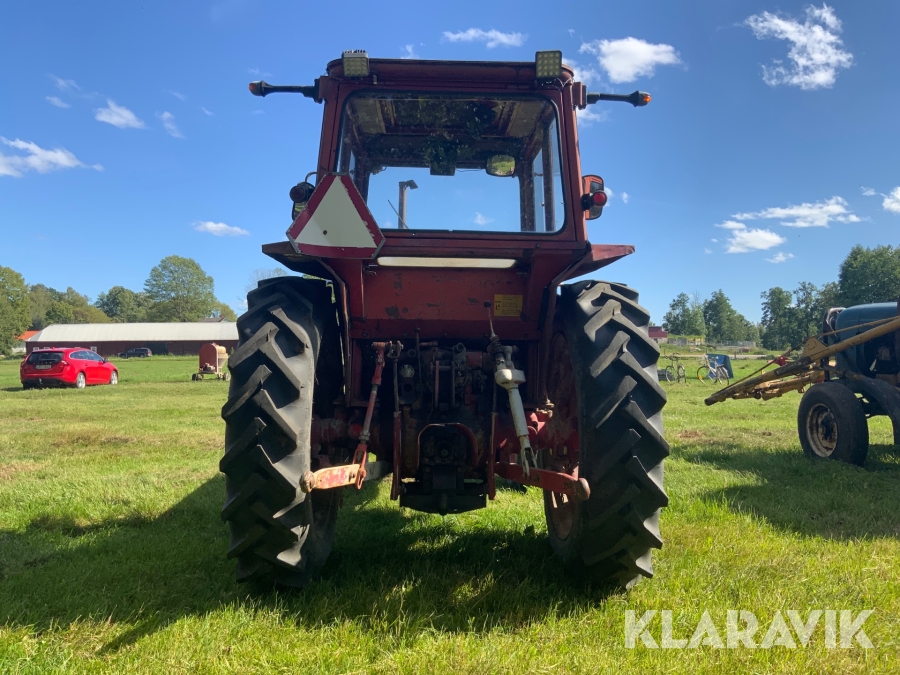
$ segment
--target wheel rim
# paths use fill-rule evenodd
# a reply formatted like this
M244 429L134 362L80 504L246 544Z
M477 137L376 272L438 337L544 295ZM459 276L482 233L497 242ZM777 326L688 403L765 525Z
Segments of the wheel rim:
M83 373L79 373L76 378L76 388L84 388L85 384L85 377Z
M825 458L830 457L835 450L838 438L838 427L836 419L830 409L822 404L816 404L809 410L806 420L807 437L811 448L817 456Z
M546 468L578 476L578 401L574 375L567 341L563 333L557 333L551 343L547 389L548 397L554 406L549 437L558 439L565 438L565 442L561 442L543 453ZM576 516L576 501L566 495L545 491L547 496L548 516L551 525L557 537L565 540L572 530Z
M112 385L116 385L117 383L117 374L116 372L112 372L110 376L110 382L108 382Z

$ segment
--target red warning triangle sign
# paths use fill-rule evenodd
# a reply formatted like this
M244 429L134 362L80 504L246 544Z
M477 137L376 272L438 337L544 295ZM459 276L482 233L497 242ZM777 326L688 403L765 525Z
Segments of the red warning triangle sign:
M329 174L317 185L305 209L295 220L286 233L296 252L310 256L336 258L354 258L361 259L374 258L384 241L384 237L356 187L348 175Z

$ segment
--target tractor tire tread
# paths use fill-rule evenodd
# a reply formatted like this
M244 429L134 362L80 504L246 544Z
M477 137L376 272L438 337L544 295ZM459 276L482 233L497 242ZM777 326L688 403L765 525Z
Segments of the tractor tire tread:
M658 345L648 337L649 313L639 305L637 293L625 285L592 281L563 286L558 306L568 340L580 389L582 424L579 461L581 474L590 484L592 498L582 503L577 547L579 560L571 560L593 579L630 588L639 578L653 576L650 551L662 545L659 530L659 511L669 503L662 484L662 463L670 449L663 437L661 412L667 397L657 380Z
M302 493L299 488L300 478L310 466L310 435L319 351L338 348L337 343L323 343L322 338L335 316L329 287L323 281L282 277L263 281L248 297L248 311L238 319L239 344L229 360L231 374L230 393L221 413L226 423L226 449L219 466L226 478L226 496L221 515L232 531L227 556L237 559L237 581L258 581L269 585L304 586L323 564L330 551L333 539L338 489L320 497ZM342 379L342 373L319 373L319 379Z

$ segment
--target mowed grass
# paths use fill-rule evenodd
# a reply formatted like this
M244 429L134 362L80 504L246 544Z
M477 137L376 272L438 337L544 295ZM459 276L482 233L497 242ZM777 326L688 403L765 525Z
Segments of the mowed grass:
M701 401L714 387L697 381L664 385L670 397L665 424L673 452L665 469L670 505L661 518L665 547L655 555L656 575L628 592L608 593L571 580L550 553L539 491L501 491L485 511L444 518L401 510L389 500L387 482L346 492L334 551L323 579L301 592L256 595L234 582L232 563L226 559L227 532L218 515L225 489L218 469L224 426L218 414L228 386L218 381L189 382L195 358L157 358L119 362L121 382L117 387L22 392L18 385L18 362L0 361L0 673L220 673L425 673L898 672L900 668L900 464L886 419L871 421L873 445L865 468L805 459L800 451L794 422L799 395L768 402L731 401L708 408ZM625 647L625 611L672 610L674 638L689 638L706 610L724 641L728 609L752 611L760 622L759 643L777 610L876 610L863 626L876 648L828 649L820 621L806 647L659 649ZM649 624L657 643L662 638L659 615Z

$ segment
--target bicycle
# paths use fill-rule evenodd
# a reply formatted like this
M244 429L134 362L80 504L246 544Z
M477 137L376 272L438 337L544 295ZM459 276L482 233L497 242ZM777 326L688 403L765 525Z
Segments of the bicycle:
M686 372L685 368L680 361L680 357L673 355L664 355L664 357L670 361L670 364L661 370L662 379L670 382L674 381L678 383L686 383Z
M719 364L715 361L710 361L708 354L704 354L701 360L701 365L698 369L697 374L698 379L704 382L711 380L715 383L727 386L729 382L729 377L728 372L724 365Z

